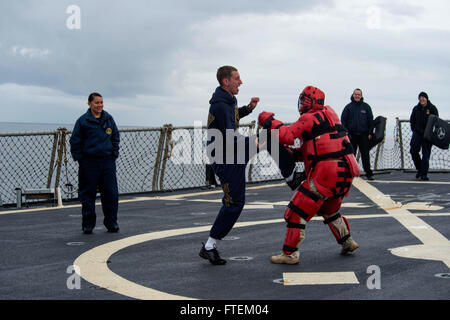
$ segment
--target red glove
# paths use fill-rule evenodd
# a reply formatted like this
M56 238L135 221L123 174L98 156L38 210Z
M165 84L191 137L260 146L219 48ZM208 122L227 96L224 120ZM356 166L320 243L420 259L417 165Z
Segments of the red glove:
M264 126L264 125L268 119L273 119L274 113L267 112L263 111L265 112L261 112L258 117L258 122L260 126Z

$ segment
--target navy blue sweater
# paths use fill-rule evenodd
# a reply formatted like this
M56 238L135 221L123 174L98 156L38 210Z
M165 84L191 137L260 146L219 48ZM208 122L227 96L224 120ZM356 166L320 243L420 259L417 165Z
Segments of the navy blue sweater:
M103 110L100 118L95 118L89 108L86 113L79 118L76 122L70 139L71 151L72 156L75 161L86 158L94 158L98 159L107 158L117 158L119 154L119 148L120 138L118 129L113 118L110 114Z
M223 150L224 162L225 164L226 150L226 130L228 129L237 130L239 126L239 120L252 112L245 106L238 108L237 103L237 99L221 87L217 87L209 102L210 104L208 120L208 129L218 129L222 133L223 141ZM237 140L236 139L241 138L245 139L245 137L241 136L235 138L233 145L236 149ZM207 145L211 144L214 140L208 134L208 140ZM212 155L215 156L214 152Z
M363 97L359 102L356 102L352 95L351 99L351 103L347 104L344 109L341 115L341 122L350 134L354 134L359 135L372 133L373 129L373 114L371 108L368 104L363 101Z
M411 130L417 134L423 137L428 120L430 114L433 114L439 117L438 109L429 101L428 101L426 106L422 107L419 103L414 107L412 113L410 117L410 122Z

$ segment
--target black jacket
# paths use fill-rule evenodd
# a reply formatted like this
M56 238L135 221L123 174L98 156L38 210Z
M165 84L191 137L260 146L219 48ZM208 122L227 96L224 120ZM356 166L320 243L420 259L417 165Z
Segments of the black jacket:
M100 118L98 119L94 117L89 108L86 113L79 118L76 122L70 139L71 151L72 156L75 161L85 158L96 158L100 159L105 158L117 158L119 155L119 149L120 137L118 129L113 118L110 114L103 110Z
M223 141L223 158L225 164L226 150L226 130L229 129L236 131L239 126L239 120L251 113L246 105L238 109L236 98L219 86L216 89L209 102L210 104L208 120L208 124L207 125L208 129L217 129L222 133ZM238 134L235 137L234 146L236 149L237 138L249 140L245 137ZM216 140L209 136L210 131L208 130L208 139L207 144L210 144ZM246 146L249 141L245 141Z
M358 102L355 101L351 95L351 102L346 105L341 115L341 122L346 129L348 130L349 134L355 134L359 135L372 133L373 129L373 114L371 108L368 104L363 101L363 98Z
M417 134L423 136L430 113L439 117L438 111L436 107L429 101L428 101L426 106L424 107L421 106L419 102L413 109L410 119L411 130Z

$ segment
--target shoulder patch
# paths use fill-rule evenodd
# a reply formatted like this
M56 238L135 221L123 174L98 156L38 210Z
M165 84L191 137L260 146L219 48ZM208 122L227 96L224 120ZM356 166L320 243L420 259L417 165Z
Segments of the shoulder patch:
M207 127L209 128L211 124L215 119L215 116L211 113L210 112L208 116Z

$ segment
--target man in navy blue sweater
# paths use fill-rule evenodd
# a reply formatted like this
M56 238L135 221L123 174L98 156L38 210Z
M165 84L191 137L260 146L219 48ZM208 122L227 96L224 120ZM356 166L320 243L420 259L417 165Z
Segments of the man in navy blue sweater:
M410 117L410 124L412 132L412 137L410 143L410 151L412 159L417 170L416 178L421 180L428 181L429 179L427 175L429 168L429 161L431 153L432 144L423 137L430 113L439 117L438 109L429 100L427 93L421 92L418 97L419 103L414 107ZM422 159L420 155L420 149L422 152Z
M96 223L95 204L96 195L98 186L100 193L104 219L103 223L109 232L117 232L119 228L117 221L118 203L118 188L116 174L116 160L119 154L119 145L120 139L118 129L113 118L110 114L103 110L103 99L101 95L97 93L92 93L88 99L89 108L86 113L79 118L76 122L70 140L72 158L79 163L79 181L78 192L80 201L82 205L82 229L84 234L90 234L94 228Z
M259 97L253 97L248 105L238 108L236 96L239 92L239 87L242 83L238 70L231 66L223 66L217 70L217 79L220 85L215 91L211 99L208 120L208 146L217 140L210 135L213 128L222 135L223 149L211 152L214 159L211 165L215 173L219 178L224 194L222 201L222 206L212 226L208 240L202 247L199 254L201 258L208 259L213 265L222 265L227 262L220 257L216 247L216 242L228 234L239 217L245 204L245 173L246 165L252 156L250 149L256 144L255 137L248 137L237 134L239 120L251 113L256 107L259 101ZM300 174L295 172L295 162L286 149L282 146L278 148L279 154L278 164L280 168L282 176L286 178L288 185L292 188L300 184ZM267 142L267 150L271 153L270 140L268 137ZM255 145L255 154L257 149Z
M368 180L374 180L373 173L370 167L369 140L372 139L373 123L373 114L370 106L365 102L362 94L362 90L357 88L354 91L351 97L351 102L345 106L341 116L341 122L348 131L348 136L353 147L355 155L359 146L361 155L363 167Z

